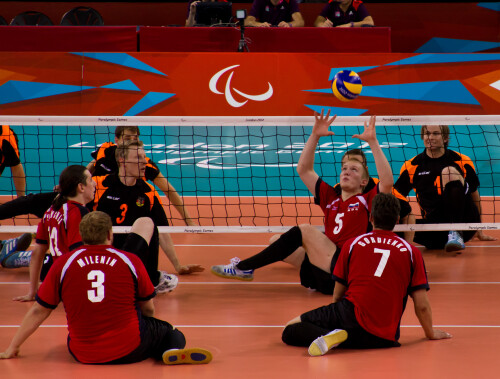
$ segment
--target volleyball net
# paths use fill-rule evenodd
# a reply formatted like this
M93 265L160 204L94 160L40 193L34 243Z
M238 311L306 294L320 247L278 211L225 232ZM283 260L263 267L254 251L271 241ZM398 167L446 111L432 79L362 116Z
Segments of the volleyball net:
M182 197L187 210L200 227L186 227L183 220L164 194L160 192L166 213L173 225L163 230L171 232L281 232L294 225L305 223L323 226L323 214L296 172L298 160L312 129L314 117L93 117L0 116L0 123L9 125L18 136L21 160L26 174L27 193L51 192L57 183L60 172L67 166L73 164L87 165L92 159L90 153L106 142L114 142L114 131L117 125L137 125L148 157L154 161L162 173ZM500 116L378 116L376 124L379 142L390 163L396 180L404 162L423 151L423 144L420 137L421 125L450 125L450 148L471 157L480 181L479 191L482 201L482 224L456 224L453 229L498 229L500 224L499 189L494 186L500 179ZM333 186L339 181L341 156L348 150L360 147L367 155L369 173L376 177L375 165L368 145L351 135L362 133L367 117L338 117L330 128L336 135L321 138L315 153L315 170L322 179ZM39 219L31 215L0 221L2 232L34 231ZM0 179L0 203L13 199L15 192L10 172L7 168ZM435 225L398 225L396 230L450 230L449 224ZM421 214L411 192L409 198L417 218Z

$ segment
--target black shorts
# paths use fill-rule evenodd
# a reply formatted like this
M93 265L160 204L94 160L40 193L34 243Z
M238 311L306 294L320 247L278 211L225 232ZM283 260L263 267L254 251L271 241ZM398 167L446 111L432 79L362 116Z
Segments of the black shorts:
M335 283L333 279L332 274L336 262L338 257L339 250L338 248L332 259L330 270L330 273L326 272L310 263L308 256L306 254L300 268L300 275L301 285L307 288L313 289L325 294L329 295L333 294Z
M101 363L102 364L126 364L139 362L152 357L157 360L161 360L164 352L171 349L181 349L185 347L186 341L183 333L167 322L153 317L149 317L141 315L140 322L140 331L141 341L138 347L125 356L109 362ZM71 354L76 358L70 350Z
M361 327L356 318L354 306L351 302L344 298L338 302L320 307L305 313L300 316L302 322L310 323L324 329L332 331L336 329L341 329L346 330L348 334L348 339L342 345L342 347L349 348L373 348L396 347L401 345L398 342L384 339L376 336L370 333Z
M414 242L423 245L428 249L443 249L448 240L448 231L435 231L430 232L422 231L415 233ZM465 196L464 213L464 223L478 223L482 221L478 210L471 196ZM446 210L437 210L430 215L425 219L416 219L417 224L422 224L447 223L450 221L445 218ZM463 241L466 242L470 240L474 237L476 232L475 230L462 231Z

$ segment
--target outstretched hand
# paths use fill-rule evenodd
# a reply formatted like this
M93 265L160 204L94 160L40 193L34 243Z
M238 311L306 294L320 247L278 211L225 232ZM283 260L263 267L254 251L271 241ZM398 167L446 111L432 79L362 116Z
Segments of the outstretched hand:
M335 135L334 132L329 131L330 126L336 118L336 114L329 119L330 111L329 109L325 117L323 108L320 115L316 111L314 115L315 117L315 122L312 133L320 137L325 136L331 136Z
M198 272L203 272L205 269L201 265L197 264L190 264L186 265L181 265L176 269L178 274L180 275L184 275L193 273Z
M364 121L364 130L362 134L357 134L352 136L352 138L357 138L368 143L369 144L372 142L376 142L377 140L376 131L375 126L376 116L371 116L369 122Z

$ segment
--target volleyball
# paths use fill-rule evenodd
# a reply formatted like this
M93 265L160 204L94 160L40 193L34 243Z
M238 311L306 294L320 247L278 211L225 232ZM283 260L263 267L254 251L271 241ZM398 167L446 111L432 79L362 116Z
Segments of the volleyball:
M350 101L356 98L361 92L362 88L362 84L361 79L357 73L353 71L349 70L342 70L337 73L334 78L332 85L332 91L336 98L342 101Z

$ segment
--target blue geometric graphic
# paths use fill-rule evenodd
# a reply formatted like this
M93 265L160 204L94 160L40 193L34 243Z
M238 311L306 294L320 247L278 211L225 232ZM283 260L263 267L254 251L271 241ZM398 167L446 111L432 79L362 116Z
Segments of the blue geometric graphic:
M488 3L482 2L477 4L480 8L481 7L493 10L494 11L500 12L500 2L496 2Z
M392 85L368 86L363 86L362 96L410 100L427 101L480 105L480 104L469 92L459 80L452 80L450 81L429 82L400 84Z
M138 102L123 115L126 116L134 116L139 114L145 110L150 108L170 98L176 94L171 93L149 92Z
M500 60L500 54L496 53L490 54L423 54L387 64L387 66L404 65L423 64L446 63L469 62L492 61Z
M347 67L331 68L328 80L332 81L336 74L338 72L342 70L350 70L355 72L358 73L372 69L377 67L379 66L362 66L358 67Z
M431 39L415 51L418 53L470 53L487 50L500 47L500 43L498 42L477 41L445 38L440 38L436 37Z
M130 80L128 79L126 80L99 87L101 88L116 89L123 90L136 91L140 91L140 89Z
M0 86L0 104L6 104L21 101L58 95L72 93L94 88L96 87L46 83L28 82L22 81L10 80Z
M450 81L411 83L390 85L370 86L363 86L360 96L378 97L382 98L412 100L429 101L479 105L480 104L469 92L459 80L452 80ZM329 87L328 89L306 90L304 91L319 93L333 93Z
M312 105L304 104L306 107L318 113L324 112L325 115L328 111L330 111L330 115L347 116L359 116L366 112L368 110L366 109L351 108L335 107L324 106L316 105Z
M139 70L153 73L158 74L163 76L167 76L167 75L146 64L135 58L126 53L82 53L74 52L70 54L72 54L102 61L123 66Z

